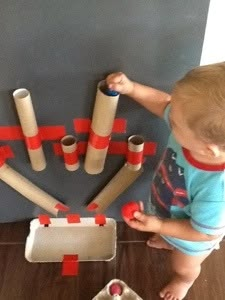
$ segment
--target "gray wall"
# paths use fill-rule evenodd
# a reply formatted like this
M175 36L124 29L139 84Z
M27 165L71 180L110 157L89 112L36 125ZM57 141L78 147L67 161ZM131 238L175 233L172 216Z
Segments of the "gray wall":
M32 0L1 1L0 22L0 126L10 126L19 124L12 97L12 90L24 86L32 92L33 103L39 125L65 125L68 134L74 134L72 119L77 118L91 118L95 97L96 83L112 71L121 70L135 80L170 92L173 83L188 70L199 64L206 20L209 0L172 0L168 1L160 0L145 1L141 0L75 0L56 1ZM69 172L65 170L61 159L53 155L51 140L44 142L44 149L47 159L47 168L41 172L32 171L23 141L4 141L0 139L0 145L10 145L15 154L15 158L8 160L9 164L40 187L71 207L73 212L77 212L84 216L89 216L84 207L101 189L123 164L125 157L113 155L108 156L104 172L99 175L89 175L84 172L83 166L76 172ZM165 144L168 133L165 124L128 98L121 95L117 116L127 119L128 124L126 134L113 135L112 139L124 141L132 134L142 134L147 141L154 141L158 143L157 154L153 157L148 157L145 164L145 172L107 211L107 216L120 220L120 206L131 199L147 201L152 174ZM35 217L43 211L34 205L4 183L0 181L0 223ZM87 140L87 135L77 135L79 140Z

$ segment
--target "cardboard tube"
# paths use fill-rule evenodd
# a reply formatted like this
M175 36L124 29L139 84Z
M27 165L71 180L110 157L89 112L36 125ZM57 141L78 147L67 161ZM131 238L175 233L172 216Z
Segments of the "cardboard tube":
M61 139L61 144L63 152L65 167L68 171L74 171L78 169L79 167L79 163L77 149L77 141L75 137L71 135L67 135Z
M139 170L141 168L143 160L144 141L144 139L142 136L138 135L133 135L128 138L128 144L127 163L128 167L132 170L135 171Z
M2 162L0 166L0 179L6 183L18 192L31 201L37 205L41 207L50 213L56 216L57 216L59 210L63 210L58 207L63 207L65 212L69 208L36 186L23 176L17 172L8 165L6 163Z
M14 91L13 95L17 111L22 129L24 135L28 153L31 163L32 169L36 171L40 171L46 168L46 162L41 143L41 139L39 135L39 132L34 111L31 98L30 92L26 89L21 88Z
M103 171L111 134L116 112L119 97L119 93L113 93L105 87L105 81L101 81L98 85L95 104L93 113L91 126L84 166L85 171L90 174L98 174Z
M134 170L130 169L129 165L126 163L119 171L103 189L89 204L87 208L88 209L92 207L93 207L95 212L104 212L110 204L132 184L142 173L143 172L143 168L142 167L137 170Z

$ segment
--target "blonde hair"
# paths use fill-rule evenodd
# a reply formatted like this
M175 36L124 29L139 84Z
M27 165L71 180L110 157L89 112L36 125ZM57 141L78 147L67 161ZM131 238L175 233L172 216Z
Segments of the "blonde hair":
M189 127L196 135L200 139L208 143L213 143L224 148L225 146L225 62L203 66L198 67L190 71L180 80L175 85L172 94L172 98L176 101L183 101L182 106L187 123Z

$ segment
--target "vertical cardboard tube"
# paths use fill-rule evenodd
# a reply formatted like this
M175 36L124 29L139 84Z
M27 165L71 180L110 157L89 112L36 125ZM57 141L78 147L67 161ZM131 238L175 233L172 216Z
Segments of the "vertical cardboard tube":
M65 167L68 171L74 171L78 169L79 167L78 152L77 145L77 141L75 137L71 135L67 135L61 139L61 145L63 152Z
M112 93L107 89L105 85L105 81L101 81L98 85L96 97L92 119L90 132L84 166L85 171L90 174L98 174L103 171L106 157L115 116L118 103L119 95L118 93Z
M42 147L41 141L34 111L33 107L30 92L26 89L22 88L14 91L13 95L17 111L22 129L23 133L25 137L25 141L32 168L33 170L38 171L44 170L46 166L46 162Z
M41 207L50 213L56 216L57 216L59 210L63 210L60 207L64 209L64 211L68 210L68 207L45 192L32 183L27 179L23 176L17 172L8 165L6 163L2 162L0 165L0 179L10 186L25 197L37 205Z
M128 147L127 160L127 164L128 168L134 171L135 171L139 170L142 166L143 160L144 140L144 139L142 136L138 135L133 135L128 138Z

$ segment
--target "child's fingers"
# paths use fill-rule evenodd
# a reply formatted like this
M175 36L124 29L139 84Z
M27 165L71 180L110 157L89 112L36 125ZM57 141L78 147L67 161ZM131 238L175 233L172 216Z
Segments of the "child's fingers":
M140 222L144 224L147 222L148 218L148 216L146 216L143 212L139 212L137 211L135 212L134 213L134 218Z
M107 84L112 84L121 83L122 80L124 75L122 72L116 72L118 73L113 73L107 76L106 80L107 82Z

